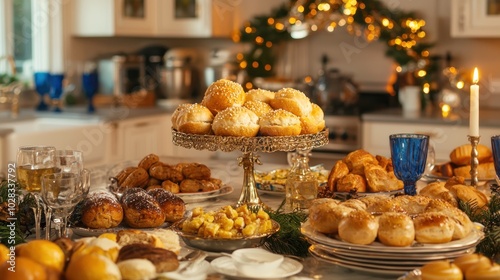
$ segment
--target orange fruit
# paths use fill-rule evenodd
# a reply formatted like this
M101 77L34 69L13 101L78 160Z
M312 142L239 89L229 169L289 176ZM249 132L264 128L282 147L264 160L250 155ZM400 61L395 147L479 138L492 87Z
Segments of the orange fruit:
M19 250L19 256L26 257L43 265L54 269L59 272L63 271L65 263L65 255L62 249L58 245L53 242L46 240L32 240L22 246Z
M10 253L10 249L5 245L1 243L0 244L0 263L2 263L10 258L8 254Z
M65 280L92 280L96 279L117 280L121 279L121 275L120 271L118 267L113 261L106 257L102 255L94 253L82 255L71 259L65 272Z
M28 258L19 256L15 260L15 267L11 266L10 262L3 262L0 266L0 279L5 280L47 280L47 276L45 268L40 264ZM9 270L9 268L14 269L16 272Z

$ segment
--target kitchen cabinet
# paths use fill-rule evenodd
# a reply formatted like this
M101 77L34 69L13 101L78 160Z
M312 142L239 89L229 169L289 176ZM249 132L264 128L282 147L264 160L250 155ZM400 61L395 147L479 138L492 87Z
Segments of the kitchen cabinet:
M117 36L140 37L230 37L233 26L233 16L230 10L223 8L217 1L207 0L178 1L173 0L75 0L68 2L73 5L73 35L84 37L106 37Z
M500 37L500 29L497 27L500 26L500 4L498 1L482 0L451 0L451 37Z

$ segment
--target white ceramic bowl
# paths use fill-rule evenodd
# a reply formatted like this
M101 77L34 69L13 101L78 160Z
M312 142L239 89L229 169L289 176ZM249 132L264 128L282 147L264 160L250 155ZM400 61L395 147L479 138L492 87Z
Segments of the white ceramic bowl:
M255 276L257 272L259 276L267 276L272 275L275 271L282 263L285 258L281 255L273 253L261 248L244 248L233 251L231 255L233 261L235 266L240 273L247 276Z

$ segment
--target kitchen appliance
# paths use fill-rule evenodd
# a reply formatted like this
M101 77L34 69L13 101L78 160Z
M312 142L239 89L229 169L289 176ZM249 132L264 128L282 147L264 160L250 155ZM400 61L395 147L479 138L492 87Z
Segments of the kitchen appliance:
M197 60L196 55L188 51L178 50L173 50L165 53L165 66L160 69L160 86L161 98L173 100L188 100L197 99L200 94L200 77L198 69L195 66Z
M145 69L144 56L133 54L117 54L109 57L98 59L97 66L99 89L99 93L106 95L113 95L117 98L119 98L123 95L133 93L145 88Z
M145 79L144 83L147 90L151 90L155 92L157 98L161 98L161 86L160 88L161 80L161 68L165 66L164 55L169 50L165 47L160 45L151 45L141 49L136 54L144 56L145 74Z

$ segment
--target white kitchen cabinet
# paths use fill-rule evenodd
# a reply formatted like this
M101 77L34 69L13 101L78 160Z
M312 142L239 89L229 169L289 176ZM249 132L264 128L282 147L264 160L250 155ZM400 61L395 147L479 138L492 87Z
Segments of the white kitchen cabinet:
M500 4L498 1L480 0L451 0L451 20L450 24L451 28L451 37L500 37L500 29L497 27L500 26Z
M414 133L430 135L430 142L433 146L435 151L435 156L436 162L440 162L449 161L449 153L457 146L469 143L467 136L469 132L468 126L456 125L432 124L416 123L394 122L370 121L364 120L362 127L363 143L362 148L373 154L377 154L390 157L389 135L400 133ZM480 143L490 147L490 142L491 136L498 134L498 128L488 127L481 127L480 132L481 136Z
M208 0L176 1L172 0L74 0L69 2L73 5L73 35L84 37L103 37L118 36L141 37L230 37L233 26L233 17L232 12L216 1Z

